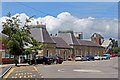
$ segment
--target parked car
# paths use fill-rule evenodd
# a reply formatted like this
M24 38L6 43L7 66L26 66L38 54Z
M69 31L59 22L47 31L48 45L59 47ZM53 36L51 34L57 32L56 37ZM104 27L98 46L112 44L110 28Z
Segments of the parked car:
M63 60L63 58L59 56L52 56L51 58L53 59L53 63L57 64L59 64L57 63L62 64Z
M115 57L117 55L113 54L110 54L110 57Z
M95 55L94 58L94 60L101 60L103 58L101 56L97 55Z
M43 56L36 56L36 62L35 59L30 60L29 58L28 63L28 64L32 65L33 64L51 64L53 60L52 59L51 57Z
M87 61L88 60L86 56L83 55L82 57L82 61Z
M68 61L72 61L73 60L71 56L69 56L68 59Z
M79 55L75 57L75 61L82 61L82 57L83 56Z
M94 60L94 56L90 55L88 55L86 56L88 61L93 60Z
M94 60L94 56L90 55L85 55L87 56L82 56L82 60L84 61L89 60L87 61Z
M110 54L103 54L102 59L103 60L111 59L110 58Z

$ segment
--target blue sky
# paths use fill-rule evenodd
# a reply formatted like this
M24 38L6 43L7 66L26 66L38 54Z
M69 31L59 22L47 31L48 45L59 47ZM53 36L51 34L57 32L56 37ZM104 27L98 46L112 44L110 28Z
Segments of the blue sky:
M56 16L60 13L63 12L69 12L73 15L77 17L89 17L89 16L97 18L117 18L118 10L117 12L118 8L117 2L25 2L21 3L15 2L3 2L2 5L2 15L6 15L9 12L11 12L13 15L17 13L25 13L29 16L31 16L35 15L37 17L43 17L47 15Z
M75 32L83 32L84 36L84 38L89 39L92 34L96 32L96 33L100 33L104 38L108 39L111 37L117 39L118 37L118 21L115 19L118 19L118 2L20 2L22 3L14 2L2 2L2 16L4 16L9 12L11 12L12 15L14 15L17 13L19 13L21 18L21 22L25 22L24 21L26 18L26 16L35 16L35 20L32 22L30 23L35 24L36 24L36 21L42 22L46 24L47 28L47 29L50 33L54 33L54 34L58 32L58 30L67 30L69 29L74 31Z

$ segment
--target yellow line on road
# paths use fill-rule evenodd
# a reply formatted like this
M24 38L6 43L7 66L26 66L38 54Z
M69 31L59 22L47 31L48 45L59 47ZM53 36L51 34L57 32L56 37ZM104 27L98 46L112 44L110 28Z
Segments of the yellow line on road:
M37 71L38 73L38 69L34 66L33 66L36 72Z
M12 68L6 75L4 78L8 78L10 74L14 71L15 68Z
M33 66L35 70L39 73L39 75L41 76L41 78L44 78L42 74L40 74L40 72L38 70L35 66ZM44 79L45 80L45 79Z

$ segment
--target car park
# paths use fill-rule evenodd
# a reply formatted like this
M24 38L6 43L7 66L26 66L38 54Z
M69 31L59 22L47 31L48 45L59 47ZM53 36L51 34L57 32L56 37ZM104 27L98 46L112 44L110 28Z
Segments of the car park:
M103 60L111 59L110 58L110 54L103 54L102 59Z
M82 57L83 56L79 55L75 57L75 61L82 61Z
M57 63L62 64L63 60L63 58L59 56L52 56L51 58L53 59L53 63L57 64L59 64Z

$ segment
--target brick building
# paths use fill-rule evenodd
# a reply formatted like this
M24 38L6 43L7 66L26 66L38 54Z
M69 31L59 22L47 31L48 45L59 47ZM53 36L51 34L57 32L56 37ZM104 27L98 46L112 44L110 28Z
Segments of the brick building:
M98 44L99 45L101 45L103 43L104 39L100 34L96 33L94 33L91 37L91 41Z
M59 31L57 36L50 36L48 32L47 33L46 25L35 25L37 26L33 25L35 26L31 26L31 33L32 37L39 41L40 42L45 43L43 44L48 44L43 48L43 52L41 53L37 53L41 55L41 54L45 56L50 56L59 55L63 57L65 59L63 60L68 60L69 56L70 56L74 59L76 55L89 55L89 54L93 55L97 54L102 55L104 52L105 51L103 47L98 44L93 42L94 41L89 41L77 39L74 35L74 32L72 31ZM91 38L93 39L91 40L94 40L98 42L99 43L101 42L96 40L98 39ZM102 38L101 36L100 38ZM99 38L98 40L100 40Z

